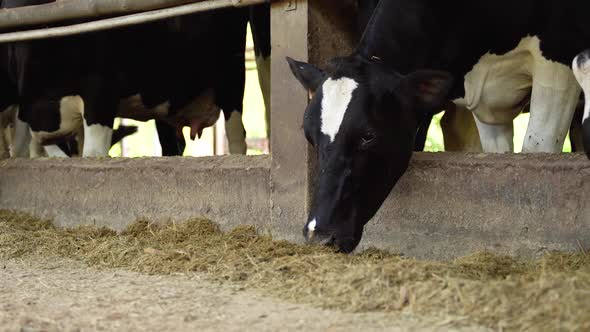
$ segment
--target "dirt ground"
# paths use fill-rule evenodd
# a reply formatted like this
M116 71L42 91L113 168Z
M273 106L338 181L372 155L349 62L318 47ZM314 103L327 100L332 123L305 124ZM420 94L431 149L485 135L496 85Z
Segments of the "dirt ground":
M197 274L181 274L170 276L149 275L119 270L97 270L75 261L53 258L44 260L0 260L0 330L9 331L158 331L347 331L486 331L482 328L451 326L447 321L386 314L354 314L318 309L307 305L295 304L264 297L250 291L238 289L237 287L212 283Z

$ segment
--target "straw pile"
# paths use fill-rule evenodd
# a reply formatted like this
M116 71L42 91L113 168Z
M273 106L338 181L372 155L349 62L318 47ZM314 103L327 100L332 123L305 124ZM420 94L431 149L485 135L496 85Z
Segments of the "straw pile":
M509 257L496 256L486 252L443 263L412 260L377 250L369 250L356 255L337 254L326 248L300 246L259 235L253 227L239 227L227 233L222 233L214 223L197 219L180 224L157 226L145 221L137 221L121 234L105 229L83 228L57 231L49 221L38 220L27 215L0 210L0 257L5 259L29 256L58 256L82 260L92 266L110 268L123 268L147 273L206 272L213 280L234 282L245 287L255 288L288 300L316 304L323 307L355 312L372 311L395 312L409 312L440 317L463 317L466 323L482 324L495 329L518 330L590 330L590 258L586 253L570 254L549 254L536 261L519 262Z

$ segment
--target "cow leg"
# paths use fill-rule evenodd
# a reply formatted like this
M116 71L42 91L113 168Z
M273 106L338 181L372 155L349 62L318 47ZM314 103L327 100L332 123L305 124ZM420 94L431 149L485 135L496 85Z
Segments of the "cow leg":
M1 123L0 126L0 159L6 159L10 157L9 144L7 139L6 132L10 129L7 127L3 127Z
M113 135L111 145L111 147L123 140L126 137L134 134L138 132L138 127L136 126L130 126L120 125L117 129L113 131Z
M91 83L86 87L90 89L83 95L84 105L83 115L84 131L84 141L82 155L84 157L106 157L111 147L114 121L118 108L119 101L117 96L108 89L108 83L104 77L99 78L95 77L87 83Z
M266 133L269 140L271 136L270 117L270 56L271 52L270 29L270 4L264 4L256 6L250 6L250 21L254 45L256 60L259 82L264 101L265 107Z
M530 118L523 146L523 152L530 153L558 153L562 151L565 138L567 134L581 91L570 68L548 61L539 61L533 73L533 83L531 99Z
M579 103L575 110L573 118L569 129L572 152L584 152L582 121L584 109L584 103Z
M46 151L43 146L39 143L39 141L35 139L31 139L29 145L29 149L30 157L32 158L36 158L47 157L48 155Z
M16 111L14 106L9 106L7 109L0 111L0 159L5 159L10 157L10 146L12 134L12 130L10 129L13 125L15 116L16 116Z
M229 112L229 115L226 116L225 127L226 131L226 135L228 139L229 150L230 154L241 154L245 155L247 152L246 136L246 132L242 120L242 113L237 111ZM225 111L224 114L228 114Z
M83 157L107 157L110 149L113 131L112 126L106 123L109 120L102 122L95 122L84 117L84 140Z
M261 90L265 107L265 111L266 133L269 140L271 136L270 107L270 81L271 77L270 70L271 63L270 62L270 56L266 57L262 56L257 56L256 59L258 74L259 83Z
M62 158L69 158L69 156L57 145L48 145L44 146L45 151L49 157Z
M5 133L8 129L9 128L0 123L0 159L6 159L10 157L9 146L9 145L6 139L6 135Z
M431 114L426 117L426 118L423 123L419 125L415 138L414 147L414 151L420 152L424 150L430 125L432 121L433 115Z
M239 9L227 12L231 14L228 19L228 23L223 34L224 41L224 45L220 45L219 55L225 60L219 76L223 85L216 88L215 95L219 108L224 111L225 120L226 135L228 142L230 154L246 154L247 150L245 129L242 120L243 103L245 83L245 56L246 38L248 18L248 10Z
M522 108L516 101L518 97L508 98L512 101L501 104L497 102L498 91L490 89L486 90L482 89L483 92L476 102L471 101L466 104L456 101L458 107L462 109L464 108L472 112L479 135L482 151L488 153L510 153L514 151L514 145L513 140L514 132L513 123L514 119L520 113ZM472 86L466 83L466 93L468 96L474 94L468 89Z
M588 158L590 158L590 50L586 50L576 57L573 62L573 71L576 78L584 92L585 100L585 104L582 119L583 145Z
M176 129L171 126L164 121L156 120L156 127L158 134L159 139L162 150L162 156L182 156L184 152L186 145L184 138L178 138L176 134Z
M29 145L29 152L31 158L38 158L47 156L53 158L69 158L69 155L62 150L58 144L54 144L44 145L41 143L43 140L43 132L36 132L31 130L31 139Z
M488 124L478 119L477 116L474 116L475 121L478 130L483 151L489 153L509 153L514 151L513 137L514 133L513 122L506 124Z
M12 146L12 156L18 158L29 158L30 154L29 147L31 141L31 137L30 128L28 124L22 120L19 116L20 112L17 112L15 123L14 136Z
M441 120L441 127L443 134L445 151L483 152L478 129L474 119L473 113L462 106L455 106L453 103L445 112Z
M39 132L36 132L31 129L30 131L31 139L28 146L29 152L31 158L38 158L47 156L50 157L56 157L56 156L49 154L42 143L42 141L41 136Z
M84 151L84 136L85 138L84 132L84 128L81 128L81 130L79 132L76 136L77 149L78 157L81 157L80 153Z
M522 103L524 102L521 97L522 93L518 92L514 95L506 98L510 101L505 103L498 102L499 91L495 89L484 89L481 97L477 103L465 105L467 109L471 110L479 133L481 145L484 152L491 153L510 153L514 151L514 135L513 120L522 112ZM459 103L458 107L463 107L463 103Z

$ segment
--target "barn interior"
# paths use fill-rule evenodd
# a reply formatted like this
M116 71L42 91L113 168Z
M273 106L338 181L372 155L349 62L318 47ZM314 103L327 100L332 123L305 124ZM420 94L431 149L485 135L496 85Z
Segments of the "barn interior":
M8 159L0 161L2 173L0 208L17 210L52 219L60 226L73 226L82 222L122 229L140 216L156 221L181 220L194 215L214 220L227 229L247 222L272 232L277 237L301 243L300 231L308 211L315 170L315 153L305 140L302 129L302 118L308 99L307 94L291 76L285 56L322 65L332 57L350 52L359 38L359 31L349 23L356 14L355 2L307 1L274 1L271 6L272 53L271 58L271 129L270 143L265 138L264 108L251 51L251 38L247 50L248 86L244 102L250 145L249 156L227 155L221 125L208 129L204 138L190 144L184 155L225 154L221 156L174 158L147 157L100 160L74 158L61 160L49 159ZM415 153L410 169L369 225L362 245L403 252L408 256L432 259L446 259L470 253L477 249L487 249L504 254L534 256L540 249L569 251L590 246L590 234L587 226L590 212L582 194L589 188L587 160L579 153L549 155L537 154L427 153ZM144 156L156 152L153 125L148 123L142 130L146 135L132 136L111 150L112 155ZM129 141L141 138L145 150L133 149Z
M308 0L271 1L271 52L270 138L265 123L265 110L249 35L246 54L247 82L244 103L244 120L247 133L248 155L228 155L222 116L214 127L206 129L201 140L189 141L183 157L162 157L153 122L144 123L122 120L116 124L139 125L139 133L128 137L111 149L109 158L70 158L0 159L0 210L26 213L26 218L49 220L60 229L90 226L123 231L140 220L166 226L198 218L212 220L225 232L249 224L260 234L271 234L273 239L302 244L301 230L308 214L316 172L316 153L306 141L302 129L303 114L308 102L308 94L292 76L285 56L323 66L330 58L350 52L359 38L359 32L349 23L356 14L356 1ZM366 252L352 261L332 253L319 253L326 262L334 259L359 269L369 266L378 283L397 282L394 271L381 271L377 265L385 260L400 268L405 266L394 253L431 262L439 272L452 274L452 282L461 283L467 279L472 291L481 287L481 281L498 280L503 268L518 270L522 267L520 259L534 260L534 272L544 271L544 255L553 252L580 253L590 247L590 205L584 193L590 192L590 164L583 153L572 153L569 141L564 145L564 154L493 154L444 151L439 115L431 126L425 152L415 153L409 169L367 227L358 252ZM378 294L378 287L368 289L366 294L354 294L358 299L331 297L308 297L304 301L341 310L344 302L358 301L356 311L393 310L383 296L376 308L360 298ZM567 274L572 266L588 268L586 254L570 256L560 264L564 271L548 268L551 283ZM431 310L423 299L448 286L451 279L444 275L441 280L431 281L435 288L414 289L425 313ZM480 311L476 322L497 327L497 315L505 315L512 307L497 307L494 315ZM164 266L158 253L143 253L154 260L151 273L177 271L182 268ZM316 253L298 252L308 250L284 245L304 257L304 269L312 270ZM523 115L516 124L515 147L521 146L528 115ZM531 312L530 321L518 321L518 327L540 327L530 323L552 308ZM499 289L491 287L480 296L471 298L472 304L492 298ZM488 271L476 282L464 276L475 267ZM405 306L408 291L397 287L396 301ZM113 266L142 270L139 263L111 262ZM469 256L481 251L504 257L502 262L491 256ZM444 306L446 300L462 296L450 291L438 304ZM521 286L519 279L502 290L508 292ZM262 270L248 270L257 278L268 277ZM241 278L235 271L223 271L222 276ZM354 282L356 275L349 274L338 282ZM290 289L290 300L306 297ZM455 310L456 315L468 315L467 306ZM451 271L435 262L453 262ZM347 289L330 289L331 295L346 293ZM251 284L269 281L265 279L248 279ZM525 296L536 296L529 284ZM271 282L285 282L288 278L282 275ZM302 266L296 262L285 265L290 269ZM267 291L276 294L284 289L275 288ZM300 284L315 279L298 278ZM519 277L528 278L528 274L519 270ZM265 264L263 258L251 265ZM535 275L535 281L541 283L544 279ZM242 3L229 0L228 6Z

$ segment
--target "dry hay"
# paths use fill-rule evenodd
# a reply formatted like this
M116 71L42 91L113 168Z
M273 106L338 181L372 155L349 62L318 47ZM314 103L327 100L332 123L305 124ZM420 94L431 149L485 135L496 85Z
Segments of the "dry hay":
M83 227L69 230L57 230L47 221L38 220L27 215L0 210L0 258L13 258L27 256L60 256L82 260L92 266L124 268L147 273L206 272L214 280L235 282L246 287L256 288L288 300L317 304L324 307L357 312L361 311L408 312L445 317L463 317L465 322L481 324L494 328L510 330L590 330L590 257L584 253L574 254L548 254L537 261L519 262L509 257L499 256L483 252L449 262L428 262L409 259L374 249L355 255L337 254L326 248L295 245L284 241L274 241L268 236L259 236L253 227L239 227L225 234L212 222L196 219L184 223L158 226L145 221L137 221L121 234L109 230Z

